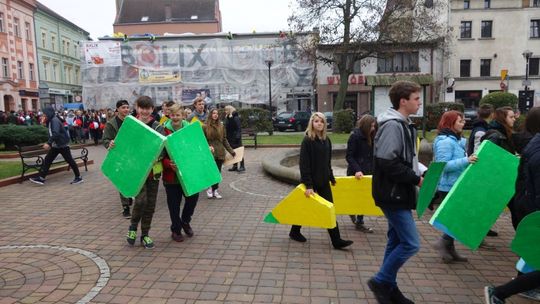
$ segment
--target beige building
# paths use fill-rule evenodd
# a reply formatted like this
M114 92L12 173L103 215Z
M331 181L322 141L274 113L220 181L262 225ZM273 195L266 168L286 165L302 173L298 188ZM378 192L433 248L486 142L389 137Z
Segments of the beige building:
M115 33L120 32L129 35L145 34L162 35L166 33L180 34L185 33L205 34L206 33L217 33L222 32L222 23L221 14L219 6L219 0L116 0L116 8L117 12L115 21L113 27Z
M518 95L522 100L527 93L540 106L540 75L539 70L540 48L540 0L452 0L449 15L449 26L452 30L452 38L449 44L449 53L445 67L445 75L447 86L446 101L464 102L466 108L476 108L482 96L494 91L505 90ZM508 77L502 82L500 73L507 70ZM525 82L527 67L528 60L528 82ZM529 59L524 55L529 53Z
M38 80L36 52L33 15L36 7L35 0L0 0L0 59L1 63L0 78L0 98L3 100L0 103L0 110L8 112L22 110L26 111L39 109Z

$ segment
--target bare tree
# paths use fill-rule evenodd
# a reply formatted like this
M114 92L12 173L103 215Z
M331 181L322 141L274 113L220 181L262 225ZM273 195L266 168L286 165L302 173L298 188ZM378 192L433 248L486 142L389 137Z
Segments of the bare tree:
M293 0L293 13L288 19L289 25L293 31L304 32L318 27L319 37L303 44L303 49L314 59L324 63L337 66L341 80L338 95L334 109L342 109L348 86L348 77L352 74L355 62L367 58L379 57L397 46L405 44L410 47L417 43L421 45L429 41L443 40L446 35L446 23L445 17L447 1L441 0L302 0ZM332 51L323 53L316 51L321 45Z

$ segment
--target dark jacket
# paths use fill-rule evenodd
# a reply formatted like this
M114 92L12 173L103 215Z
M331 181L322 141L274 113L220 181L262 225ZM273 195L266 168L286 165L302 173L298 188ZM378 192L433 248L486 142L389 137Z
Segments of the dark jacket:
M482 119L475 119L472 124L473 128L471 131L467 146L467 155L471 156L470 155L474 154L475 150L479 145L481 141L481 139L485 134L489 127L488 122Z
M311 140L308 136L305 136L301 145L299 162L301 178L301 182L308 188L318 188L327 186L329 182L335 183L335 179L333 173L331 165L332 145L330 140L327 136L326 140L321 140L317 138L315 140Z
M347 171L347 176L353 176L357 172L361 171L365 175L371 175L373 172L373 147L368 144L368 139L364 135L360 129L355 129L349 138L347 145L346 160L348 164Z
M492 121L489 125L489 129L483 137L482 140L489 140L509 152L515 155L516 151L514 145L511 138L506 137L506 131L503 125L502 125L496 121Z
M111 140L114 140L120 128L123 121L119 119L116 115L113 119L109 119L106 124L104 130L103 135L102 142L106 149L109 145Z
M382 208L395 209L416 209L417 190L416 187L420 181L420 177L418 173L418 162L416 154L416 130L410 120L406 119L401 113L391 108L378 118L379 129L375 137L374 164L372 192L376 205Z
M53 108L49 107L44 109L44 113L47 118L47 126L49 134L48 143L51 147L58 148L63 148L68 146L70 140L69 135L63 125L63 122L57 117Z
M520 159L520 163L518 169L518 175L516 183L516 193L514 197L513 208L511 208L514 228L516 227L525 216L533 212L540 210L540 134L536 134L525 148Z
M242 146L241 135L241 122L239 116L237 112L233 112L231 116L232 117L226 116L225 122L225 127L227 135L227 139L232 148L234 149Z

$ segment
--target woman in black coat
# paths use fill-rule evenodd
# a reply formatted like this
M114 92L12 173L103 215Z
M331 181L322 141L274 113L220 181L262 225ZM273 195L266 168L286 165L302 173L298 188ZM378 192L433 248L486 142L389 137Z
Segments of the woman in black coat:
M234 107L227 105L225 108L226 117L224 122L228 141L232 148L235 149L242 146L241 133L241 122L239 116ZM239 165L235 164L227 171L236 171L240 173L245 172L244 159L243 157Z
M366 175L372 175L373 171L373 140L377 129L375 117L366 114L359 120L358 120L356 128L348 139L346 158L348 164L347 171L347 176L355 176L355 178L359 179ZM356 226L356 229L366 233L373 233L373 229L365 226L363 215L351 215L351 219Z

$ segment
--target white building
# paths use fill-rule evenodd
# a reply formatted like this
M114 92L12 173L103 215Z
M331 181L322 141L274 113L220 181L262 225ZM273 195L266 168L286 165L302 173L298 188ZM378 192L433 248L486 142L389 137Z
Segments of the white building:
M445 97L446 101L464 102L466 108L476 108L482 96L495 91L506 90L519 96L524 96L527 61L523 53L530 50L532 54L529 60L529 77L528 89L535 98L536 105L540 105L540 75L539 70L540 48L540 0L451 0L449 19L449 26L452 30L452 37L448 44L449 52L445 66L445 78L449 87ZM507 71L508 77L503 82L500 75L503 70Z

